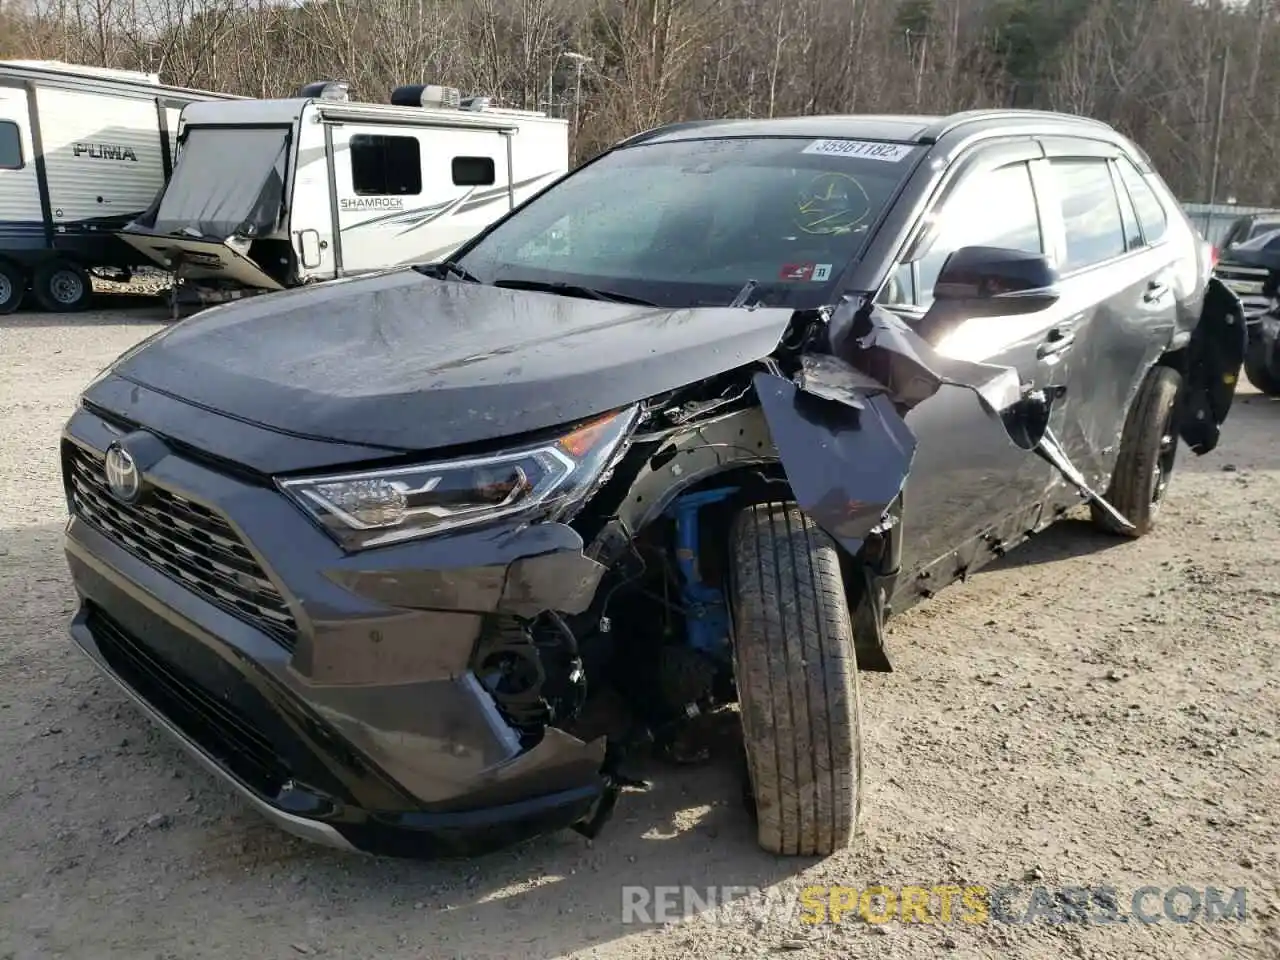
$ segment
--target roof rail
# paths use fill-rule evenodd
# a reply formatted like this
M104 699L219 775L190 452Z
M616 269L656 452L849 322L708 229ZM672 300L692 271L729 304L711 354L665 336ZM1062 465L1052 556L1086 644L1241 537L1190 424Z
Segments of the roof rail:
M1001 108L997 109L980 109L958 112L940 119L938 123L924 131L918 139L923 143L935 143L946 134L964 125L981 121L1018 120L1035 118L1048 119L1069 123L1073 122L1114 132L1114 128L1102 121L1079 115L1050 111L1014 108Z

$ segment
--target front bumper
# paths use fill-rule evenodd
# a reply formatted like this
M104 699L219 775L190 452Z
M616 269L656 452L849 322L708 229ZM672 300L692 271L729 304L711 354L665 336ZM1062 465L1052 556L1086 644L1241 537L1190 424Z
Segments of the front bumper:
M206 767L216 772L282 829L310 840L374 853L423 857L474 855L583 821L609 799L602 740L585 743L553 727L526 749L469 668L475 642L489 619L537 606L536 585L568 580L580 592L593 590L592 569L566 528L542 532L523 546L516 532L497 545L475 538L455 538L448 544L424 542L347 557L278 492L169 451L146 467L146 483L227 521L279 591L294 629L287 637L191 585L190 575L158 556L128 515L99 500L96 511L75 505L84 492L69 479L72 514L65 535L67 562L81 602L70 633L86 654ZM122 430L84 408L67 423L63 471L74 478L70 457L100 455ZM550 604L575 605L577 598L554 595ZM547 549L546 536L560 537L561 550Z

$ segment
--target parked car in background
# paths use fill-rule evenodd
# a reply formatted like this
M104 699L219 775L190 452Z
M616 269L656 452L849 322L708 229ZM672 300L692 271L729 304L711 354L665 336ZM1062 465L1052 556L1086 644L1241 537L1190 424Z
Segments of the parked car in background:
M815 117L674 124L627 139L497 220L444 261L215 307L130 350L87 387L62 436L67 558L80 601L73 639L152 716L284 829L341 847L422 856L476 852L565 826L593 836L634 777L629 746L651 738L673 760L696 717L737 702L759 844L776 854L828 854L852 842L864 795L858 670L889 670L884 621L981 568L1085 501L1100 528L1134 538L1153 528L1174 470L1180 434L1197 454L1214 447L1245 347L1240 301L1212 276L1202 243L1144 153L1108 126L1077 117L1028 111L980 111L945 117ZM594 708L611 689L630 705L631 721L609 725Z
M1264 288L1275 268L1269 265L1265 252L1269 247L1265 240L1261 246L1252 242L1263 236L1280 231L1280 212L1243 215L1232 223L1221 243L1214 271L1219 278L1240 297L1247 317L1251 320L1270 309L1270 299ZM1260 251L1263 255L1259 261Z
M1280 273L1280 218L1271 223L1271 230L1251 232L1249 239L1233 244L1229 252L1231 267L1237 275L1249 270L1248 300L1244 294L1241 299L1254 307L1247 316L1248 346L1244 366L1246 375L1252 384L1268 396L1280 396Z

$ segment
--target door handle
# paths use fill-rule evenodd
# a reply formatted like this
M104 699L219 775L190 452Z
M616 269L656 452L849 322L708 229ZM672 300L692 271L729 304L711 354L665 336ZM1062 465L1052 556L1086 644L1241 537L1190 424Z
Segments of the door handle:
M1170 289L1168 284L1158 280L1152 280L1148 284L1142 300L1146 303L1155 303L1162 299Z
M1043 359L1062 353L1074 343L1075 335L1073 328L1069 326L1055 326L1048 331L1044 340L1038 346L1036 350L1036 358Z

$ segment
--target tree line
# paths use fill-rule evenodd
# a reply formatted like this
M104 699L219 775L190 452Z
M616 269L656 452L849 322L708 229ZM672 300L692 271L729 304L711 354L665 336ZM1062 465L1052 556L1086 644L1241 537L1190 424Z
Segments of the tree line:
M1280 0L283 0L0 0L0 58L42 58L159 72L166 83L260 97L288 96L309 80L345 79L358 100L383 101L402 83L435 82L494 97L502 105L545 111L572 119L573 155L578 161L638 130L679 119L861 112L942 113L975 107L1010 106L1063 110L1104 119L1138 141L1184 201L1207 201L1217 168L1216 199L1280 205Z

